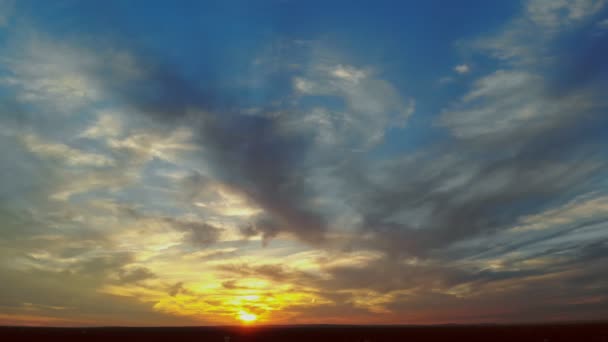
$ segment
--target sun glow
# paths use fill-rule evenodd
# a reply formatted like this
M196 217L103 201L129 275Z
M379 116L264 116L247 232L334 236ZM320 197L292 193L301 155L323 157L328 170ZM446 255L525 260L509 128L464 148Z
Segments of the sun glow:
M243 322L246 323L251 323L257 320L257 315L243 311L242 310L239 314L238 318Z

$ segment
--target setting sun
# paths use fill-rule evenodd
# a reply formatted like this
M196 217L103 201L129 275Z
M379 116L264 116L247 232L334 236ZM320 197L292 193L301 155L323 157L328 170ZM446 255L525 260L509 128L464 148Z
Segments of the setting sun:
M243 311L242 310L239 314L238 318L245 323L251 323L257 320L257 315Z

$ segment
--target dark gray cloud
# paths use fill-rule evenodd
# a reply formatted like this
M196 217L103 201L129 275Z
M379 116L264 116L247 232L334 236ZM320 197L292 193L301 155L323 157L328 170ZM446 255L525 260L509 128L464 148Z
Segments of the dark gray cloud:
M174 228L180 231L184 231L186 233L185 240L197 246L207 246L216 242L220 237L222 230L209 224L200 222L192 222L174 219L174 218L165 217L163 220Z
M153 279L157 277L152 271L145 267L133 267L135 268L123 269L118 270L119 281L123 283L132 283L141 281L149 279Z
M183 282L179 282L175 284L168 287L168 294L173 297L180 293L184 293L182 292L186 290L185 289L183 286Z
M114 253L86 258L83 258L74 265L70 265L63 269L66 274L74 274L90 280L92 284L100 284L114 272L121 269L124 266L131 263L135 260L133 253L125 252Z
M262 242L265 246L269 240L277 236L283 229L280 223L271 217L267 216L263 216L254 222L241 227L240 228L240 233L247 239L252 237L262 235ZM289 224L287 221L283 224Z
M205 160L209 162L214 172L214 177L239 190L253 202L264 208L266 212L278 226L280 231L290 232L309 242L320 242L325 228L325 223L322 217L311 208L310 202L312 197L303 170L307 141L299 137L291 137L280 133L277 126L277 120L271 116L247 115L231 110L236 104L229 101L224 94L218 93L208 94L205 87L200 86L181 77L176 69L158 67L151 70L145 79L127 84L126 88L118 89L117 95L140 112L172 125L184 125L194 128ZM268 229L261 225L260 231L267 233ZM114 83L109 78L108 89Z

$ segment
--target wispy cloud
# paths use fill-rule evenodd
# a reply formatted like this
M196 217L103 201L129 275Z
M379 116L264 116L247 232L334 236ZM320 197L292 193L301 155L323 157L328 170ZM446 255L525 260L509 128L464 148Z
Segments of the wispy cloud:
M497 59L517 64L542 64L551 60L550 52L553 48L553 41L558 34L569 31L591 19L604 8L606 2L601 0L560 1L539 0L523 2L523 10L521 14L506 24L504 28L495 34L475 40L472 45L489 53Z

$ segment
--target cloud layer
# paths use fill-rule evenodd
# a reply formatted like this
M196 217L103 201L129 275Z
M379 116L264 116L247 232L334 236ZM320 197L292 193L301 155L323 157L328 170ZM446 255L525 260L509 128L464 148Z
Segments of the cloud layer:
M211 53L184 60L142 38L140 43L104 30L69 35L30 12L25 5L8 2L0 7L0 27L3 43L0 53L0 171L0 277L6 285L0 296L0 324L85 325L145 325L232 324L243 311L269 323L446 323L597 319L607 314L608 244L607 137L606 66L596 55L602 53L605 1L530 1L524 1L515 13L492 31L450 42L451 59L440 72L453 74L436 87L436 74L398 72L394 59L344 47L335 36L316 33L304 40L288 32L272 35L253 49L244 42L222 45L235 60L216 62ZM184 42L177 42L176 51L199 51ZM210 50L218 47L206 38L200 42ZM163 30L158 30L152 41L163 40ZM110 5L117 18L125 15Z

